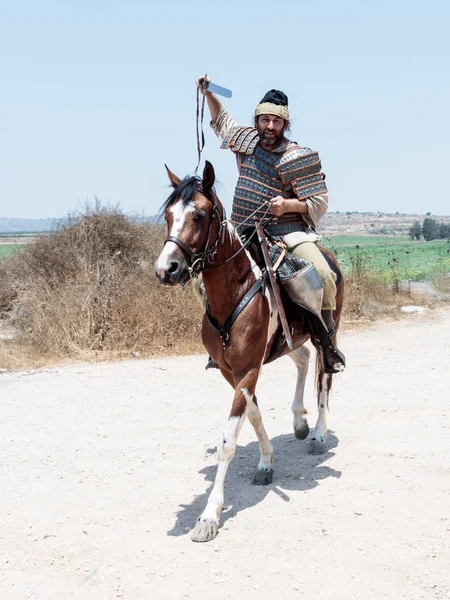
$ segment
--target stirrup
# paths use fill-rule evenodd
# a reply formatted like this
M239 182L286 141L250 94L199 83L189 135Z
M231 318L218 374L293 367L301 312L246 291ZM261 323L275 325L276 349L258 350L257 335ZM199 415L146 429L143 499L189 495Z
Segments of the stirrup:
M219 369L219 367L217 363L210 357L209 357L208 361L205 367L205 370L212 369Z

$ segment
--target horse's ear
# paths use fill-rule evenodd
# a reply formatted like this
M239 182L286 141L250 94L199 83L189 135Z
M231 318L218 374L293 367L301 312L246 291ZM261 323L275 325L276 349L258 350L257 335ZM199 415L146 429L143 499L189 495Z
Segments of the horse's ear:
M214 169L212 165L209 161L205 161L205 165L203 173L202 186L204 191L209 192L214 185L215 179L215 174Z
M181 183L181 179L177 177L174 173L171 172L169 168L165 165L172 187L174 188L178 187Z

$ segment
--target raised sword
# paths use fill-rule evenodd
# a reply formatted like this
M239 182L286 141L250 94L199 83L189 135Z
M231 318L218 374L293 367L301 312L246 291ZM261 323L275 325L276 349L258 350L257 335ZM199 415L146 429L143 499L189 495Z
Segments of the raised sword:
M207 80L205 74L205 79L202 85L204 91L208 91L222 96L227 98L231 98L232 96L232 91L226 88Z

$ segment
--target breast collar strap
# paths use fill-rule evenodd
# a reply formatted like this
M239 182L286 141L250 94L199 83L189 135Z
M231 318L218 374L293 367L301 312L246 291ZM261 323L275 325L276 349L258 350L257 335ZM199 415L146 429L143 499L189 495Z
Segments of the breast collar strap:
M222 340L223 348L225 349L229 336L230 331L237 318L251 300L263 286L265 279L262 277L255 282L242 298L231 314L226 320L223 327L219 327L216 320L211 316L208 303L206 303L206 315L208 320L211 325L219 334Z

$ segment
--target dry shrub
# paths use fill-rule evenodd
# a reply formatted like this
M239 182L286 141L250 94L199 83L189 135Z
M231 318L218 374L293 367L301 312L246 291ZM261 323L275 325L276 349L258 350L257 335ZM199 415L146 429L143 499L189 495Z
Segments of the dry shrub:
M202 311L189 287L185 290L165 288L159 285L154 276L153 265L163 246L165 227L132 222L116 210L106 209L98 206L81 216L69 218L67 224L55 233L37 238L22 248L20 252L0 261L0 319L18 333L14 339L5 339L0 323L0 368L13 369L40 366L65 358L109 358L139 353L143 356L204 352L200 335ZM362 323L382 318L399 318L398 307L411 302L411 295L395 288L390 289L370 272L361 256L357 256L347 277L344 307L344 323ZM448 291L449 277L438 283ZM426 299L421 300L414 296L414 303L427 303Z
M8 316L14 305L19 293L22 268L17 254L15 254L0 260L0 318L4 318Z
M351 276L347 277L345 284L345 292L343 318L344 324L349 323L366 322L389 317L399 316L399 307L403 305L411 303L411 293L399 291L394 288L390 288L384 283L372 276L368 275L363 279L355 279ZM423 304L425 299L414 296L414 304Z
M450 298L450 273L446 272L443 272L436 275L431 279L431 283L436 290L442 295L444 299L448 301Z
M42 355L56 357L86 357L91 353L106 355L126 354L134 350L146 355L194 352L201 349L200 332L201 310L190 290L168 289L158 285L154 275L153 264L162 248L165 232L162 226L134 223L117 211L97 206L92 210L88 209L82 217L69 218L66 225L52 235L39 237L1 265L2 289L0 293L0 310L7 314L18 335L16 342L36 350Z
M407 291L402 291L397 283L390 287L380 280L370 268L364 256L358 252L351 258L351 270L345 281L345 292L343 316L343 322L349 324L362 323L384 318L400 317L399 306L410 303L412 295ZM424 299L419 299L415 296L414 300L415 304L424 302Z

